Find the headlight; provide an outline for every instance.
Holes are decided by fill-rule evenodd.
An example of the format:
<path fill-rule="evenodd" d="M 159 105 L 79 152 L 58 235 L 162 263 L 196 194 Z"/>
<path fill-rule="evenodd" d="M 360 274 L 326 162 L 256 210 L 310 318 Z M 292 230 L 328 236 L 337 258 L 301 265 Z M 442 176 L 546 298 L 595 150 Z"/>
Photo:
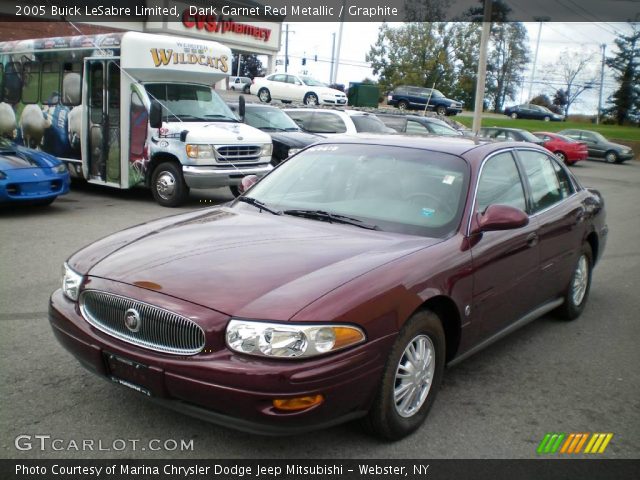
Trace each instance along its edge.
<path fill-rule="evenodd" d="M 288 156 L 291 156 L 295 154 L 301 150 L 300 148 L 290 148 L 288 152 Z"/>
<path fill-rule="evenodd" d="M 61 174 L 67 172 L 67 168 L 65 164 L 63 163 L 61 163 L 61 164 L 57 166 L 52 168 L 53 172 L 59 174 Z"/>
<path fill-rule="evenodd" d="M 226 331 L 226 342 L 228 347 L 237 352 L 266 357 L 289 358 L 306 358 L 340 350 L 366 341 L 362 330 L 356 327 L 344 325 L 321 325 L 281 324 L 233 319 L 229 322 Z"/>
<path fill-rule="evenodd" d="M 272 143 L 268 143 L 270 144 L 263 144 L 261 149 L 260 156 L 269 156 L 269 158 L 272 154 L 273 147 Z"/>
<path fill-rule="evenodd" d="M 189 144 L 185 145 L 186 151 L 188 157 L 198 159 L 215 159 L 215 152 L 212 145 L 208 145 L 202 144 L 201 145 L 195 144 Z"/>
<path fill-rule="evenodd" d="M 63 293 L 70 299 L 74 301 L 78 300 L 79 291 L 83 278 L 83 276 L 79 274 L 70 268 L 66 262 L 65 262 L 63 266 L 63 270 L 62 287 Z"/>

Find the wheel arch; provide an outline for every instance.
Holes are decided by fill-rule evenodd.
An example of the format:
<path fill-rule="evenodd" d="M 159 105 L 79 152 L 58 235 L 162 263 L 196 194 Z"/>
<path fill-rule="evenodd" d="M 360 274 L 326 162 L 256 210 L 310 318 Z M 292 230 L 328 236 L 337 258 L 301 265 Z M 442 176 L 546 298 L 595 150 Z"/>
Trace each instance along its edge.
<path fill-rule="evenodd" d="M 154 171 L 158 165 L 162 163 L 167 161 L 176 163 L 180 168 L 182 167 L 181 163 L 177 157 L 173 154 L 166 152 L 158 152 L 154 154 L 149 162 L 146 173 L 145 184 L 148 188 L 151 184 L 151 180 Z"/>
<path fill-rule="evenodd" d="M 591 266 L 594 267 L 599 258 L 599 239 L 597 234 L 595 231 L 591 231 L 586 237 L 586 241 L 591 248 L 593 265 Z"/>
<path fill-rule="evenodd" d="M 446 349 L 446 362 L 451 361 L 455 356 L 459 348 L 461 336 L 461 317 L 457 306 L 453 299 L 445 295 L 440 294 L 426 299 L 419 307 L 416 311 L 425 310 L 430 310 L 437 314 L 441 321 L 445 333 Z"/>

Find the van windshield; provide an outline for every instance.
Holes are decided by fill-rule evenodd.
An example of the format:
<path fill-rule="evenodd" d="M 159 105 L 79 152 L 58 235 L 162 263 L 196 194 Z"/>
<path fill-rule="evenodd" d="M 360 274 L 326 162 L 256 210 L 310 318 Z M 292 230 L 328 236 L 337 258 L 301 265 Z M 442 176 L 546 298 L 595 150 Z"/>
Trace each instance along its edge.
<path fill-rule="evenodd" d="M 204 85 L 154 83 L 145 85 L 145 89 L 152 100 L 157 100 L 163 106 L 163 121 L 168 122 L 184 121 L 189 122 L 216 121 L 237 122 L 238 120 L 218 94 L 209 87 Z"/>

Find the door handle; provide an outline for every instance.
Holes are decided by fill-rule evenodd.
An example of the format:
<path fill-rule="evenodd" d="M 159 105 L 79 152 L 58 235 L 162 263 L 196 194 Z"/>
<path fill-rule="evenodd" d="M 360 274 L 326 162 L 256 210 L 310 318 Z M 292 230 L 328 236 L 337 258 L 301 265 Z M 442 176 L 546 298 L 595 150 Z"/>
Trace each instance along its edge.
<path fill-rule="evenodd" d="M 526 241 L 528 247 L 533 247 L 537 245 L 539 240 L 539 236 L 535 231 L 527 236 Z"/>

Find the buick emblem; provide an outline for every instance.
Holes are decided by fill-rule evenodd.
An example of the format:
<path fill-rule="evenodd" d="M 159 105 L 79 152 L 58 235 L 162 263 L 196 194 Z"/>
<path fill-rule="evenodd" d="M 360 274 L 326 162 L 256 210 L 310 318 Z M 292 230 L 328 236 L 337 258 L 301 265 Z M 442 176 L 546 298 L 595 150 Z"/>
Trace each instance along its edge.
<path fill-rule="evenodd" d="M 132 332 L 138 332 L 140 328 L 141 324 L 141 319 L 139 314 L 137 310 L 130 308 L 125 313 L 125 317 L 124 322 L 127 329 Z"/>

